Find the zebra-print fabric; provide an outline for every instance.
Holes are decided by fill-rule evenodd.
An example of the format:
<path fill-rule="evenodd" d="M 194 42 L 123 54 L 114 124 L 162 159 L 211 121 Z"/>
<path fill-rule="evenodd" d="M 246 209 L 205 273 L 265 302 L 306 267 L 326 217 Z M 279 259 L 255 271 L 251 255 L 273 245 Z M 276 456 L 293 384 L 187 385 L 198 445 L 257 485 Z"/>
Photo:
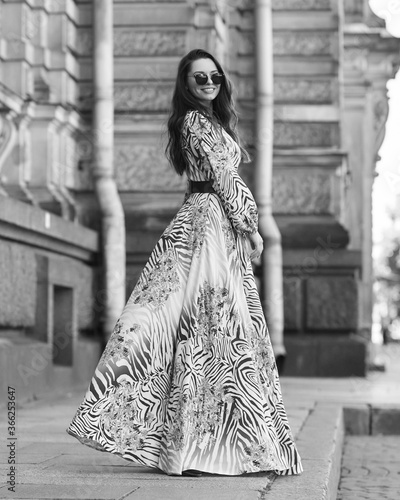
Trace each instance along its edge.
<path fill-rule="evenodd" d="M 283 403 L 274 357 L 245 242 L 245 235 L 257 230 L 257 208 L 252 194 L 237 173 L 241 150 L 225 131 L 219 130 L 197 111 L 187 113 L 183 127 L 183 146 L 188 165 L 187 174 L 189 180 L 212 182 L 215 193 L 186 194 L 184 203 L 157 243 L 118 321 L 95 371 L 85 396 L 66 432 L 90 446 L 117 454 L 136 463 L 159 468 L 169 474 L 180 474 L 188 468 L 206 472 L 231 475 L 261 471 L 274 471 L 278 474 L 299 474 L 303 469 L 292 437 Z"/>

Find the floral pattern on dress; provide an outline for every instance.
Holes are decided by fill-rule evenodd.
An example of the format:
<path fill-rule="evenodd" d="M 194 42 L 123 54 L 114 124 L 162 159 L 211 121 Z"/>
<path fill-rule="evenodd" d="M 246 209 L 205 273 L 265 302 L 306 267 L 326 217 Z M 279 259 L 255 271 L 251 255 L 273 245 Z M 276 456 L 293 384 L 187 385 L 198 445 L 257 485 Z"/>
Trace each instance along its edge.
<path fill-rule="evenodd" d="M 212 385 L 204 378 L 199 388 L 193 401 L 193 408 L 190 427 L 191 433 L 197 440 L 200 444 L 208 434 L 210 437 L 209 443 L 215 440 L 215 433 L 216 429 L 223 420 L 227 407 L 233 404 L 234 399 L 227 388 L 220 382 Z"/>
<path fill-rule="evenodd" d="M 234 399 L 227 388 L 221 383 L 217 383 L 212 385 L 204 378 L 197 389 L 195 397 L 189 398 L 187 394 L 182 394 L 179 398 L 175 413 L 174 419 L 167 437 L 169 441 L 173 442 L 176 449 L 183 449 L 185 444 L 185 436 L 189 435 L 196 439 L 198 446 L 214 442 L 217 428 L 221 424 L 234 403 Z M 232 412 L 233 418 L 236 420 L 240 419 L 240 414 L 235 408 Z"/>
<path fill-rule="evenodd" d="M 149 429 L 149 424 L 155 417 L 150 413 L 141 418 L 137 403 L 139 397 L 130 382 L 124 382 L 116 386 L 111 386 L 108 396 L 108 404 L 100 415 L 100 419 L 106 433 L 113 441 L 115 445 L 116 452 L 123 453 L 126 449 L 135 450 L 140 449 L 143 445 Z"/>
<path fill-rule="evenodd" d="M 232 227 L 228 219 L 223 219 L 221 226 L 225 237 L 225 245 L 229 256 L 232 252 L 235 252 L 237 248 L 236 242 Z"/>
<path fill-rule="evenodd" d="M 210 134 L 212 130 L 212 126 L 210 121 L 206 119 L 202 120 L 200 120 L 195 123 L 193 123 L 193 132 L 195 133 L 195 137 L 196 137 L 201 140 L 204 136 L 206 136 Z"/>
<path fill-rule="evenodd" d="M 238 315 L 236 311 L 231 312 L 232 301 L 229 296 L 228 290 L 223 287 L 213 287 L 206 281 L 200 289 L 200 294 L 197 303 L 198 307 L 197 324 L 197 335 L 202 338 L 204 350 L 208 351 L 217 344 L 219 338 L 224 337 L 227 333 L 223 326 L 229 323 L 228 318 L 231 317 L 231 321 L 237 319 Z"/>
<path fill-rule="evenodd" d="M 214 172 L 217 178 L 223 169 L 230 168 L 231 159 L 230 156 L 229 151 L 225 144 L 219 142 L 215 142 L 208 153 L 209 159 L 211 161 L 214 168 Z"/>
<path fill-rule="evenodd" d="M 275 359 L 273 354 L 272 345 L 268 336 L 262 336 L 258 335 L 256 330 L 252 324 L 245 329 L 245 332 L 249 342 L 249 347 L 259 381 L 263 385 L 269 385 L 275 368 Z"/>
<path fill-rule="evenodd" d="M 200 255 L 201 249 L 204 242 L 207 227 L 208 215 L 207 210 L 207 206 L 202 205 L 194 208 L 194 212 L 191 227 L 191 231 L 188 242 L 192 250 L 195 255 Z"/>
<path fill-rule="evenodd" d="M 276 461 L 271 444 L 266 443 L 260 444 L 252 443 L 244 449 L 246 456 L 244 463 L 245 467 L 244 472 L 257 472 L 263 470 L 273 470 L 278 467 Z"/>
<path fill-rule="evenodd" d="M 181 450 L 184 448 L 185 444 L 186 429 L 188 424 L 189 409 L 190 405 L 190 400 L 187 394 L 182 393 L 177 401 L 172 422 L 166 436 L 167 441 L 173 444 L 176 450 Z"/>
<path fill-rule="evenodd" d="M 243 227 L 247 227 L 251 228 L 251 231 L 240 233 L 244 236 L 249 233 L 252 234 L 258 231 L 258 211 L 254 209 L 250 208 L 249 209 L 247 215 L 243 213 L 242 219 Z"/>
<path fill-rule="evenodd" d="M 100 364 L 104 364 L 111 359 L 115 362 L 129 357 L 130 352 L 130 348 L 134 345 L 135 341 L 127 334 L 132 333 L 137 334 L 141 329 L 140 324 L 133 324 L 132 327 L 128 328 L 123 331 L 123 324 L 119 318 L 113 331 L 99 362 Z"/>
<path fill-rule="evenodd" d="M 168 299 L 171 294 L 177 292 L 180 288 L 180 283 L 178 273 L 176 268 L 178 263 L 174 250 L 170 248 L 160 256 L 158 261 L 147 275 L 142 274 L 136 286 L 131 295 L 129 302 L 142 305 L 152 305 L 157 309 L 162 307 Z"/>

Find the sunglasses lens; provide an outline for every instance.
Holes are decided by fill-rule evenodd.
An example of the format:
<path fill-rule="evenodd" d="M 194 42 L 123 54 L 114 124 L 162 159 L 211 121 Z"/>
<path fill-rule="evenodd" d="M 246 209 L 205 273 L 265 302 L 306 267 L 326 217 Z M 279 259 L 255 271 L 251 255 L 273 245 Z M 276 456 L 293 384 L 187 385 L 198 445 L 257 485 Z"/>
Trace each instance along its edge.
<path fill-rule="evenodd" d="M 219 85 L 222 83 L 223 79 L 223 75 L 215 74 L 213 75 L 212 75 L 211 79 L 214 84 Z"/>
<path fill-rule="evenodd" d="M 208 77 L 205 75 L 198 74 L 194 75 L 196 83 L 199 85 L 203 85 L 207 83 Z"/>

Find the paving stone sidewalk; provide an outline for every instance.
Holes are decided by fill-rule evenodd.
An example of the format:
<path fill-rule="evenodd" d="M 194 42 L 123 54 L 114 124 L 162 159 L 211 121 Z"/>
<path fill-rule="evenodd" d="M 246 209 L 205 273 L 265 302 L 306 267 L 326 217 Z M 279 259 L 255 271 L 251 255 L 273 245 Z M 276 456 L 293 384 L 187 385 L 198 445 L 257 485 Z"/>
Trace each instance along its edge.
<path fill-rule="evenodd" d="M 17 412 L 17 449 L 16 484 L 15 493 L 9 491 L 6 483 L 9 467 L 7 463 L 8 451 L 4 442 L 0 455 L 1 482 L 0 487 L 0 498 L 25 499 L 98 499 L 155 500 L 255 500 L 262 498 L 263 492 L 267 491 L 274 473 L 251 474 L 235 477 L 211 475 L 207 474 L 201 478 L 171 477 L 156 469 L 137 466 L 117 456 L 97 451 L 81 444 L 65 432 L 66 428 L 83 396 L 83 389 L 65 395 L 22 405 Z M 297 432 L 308 413 L 307 409 L 293 408 L 290 415 L 293 432 Z M 2 437 L 6 434 L 5 426 L 1 425 Z"/>
<path fill-rule="evenodd" d="M 400 436 L 348 436 L 345 441 L 340 483 L 337 500 L 400 500 Z"/>

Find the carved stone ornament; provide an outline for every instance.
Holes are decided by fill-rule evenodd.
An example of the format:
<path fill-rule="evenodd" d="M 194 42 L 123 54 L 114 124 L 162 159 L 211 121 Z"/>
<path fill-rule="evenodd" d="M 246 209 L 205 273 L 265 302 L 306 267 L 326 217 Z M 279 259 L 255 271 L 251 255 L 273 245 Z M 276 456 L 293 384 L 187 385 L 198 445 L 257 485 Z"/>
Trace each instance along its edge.
<path fill-rule="evenodd" d="M 373 102 L 374 122 L 375 142 L 374 149 L 376 156 L 383 142 L 385 136 L 386 128 L 386 122 L 388 117 L 389 109 L 388 99 L 386 93 L 386 88 L 382 91 L 375 91 L 373 95 Z"/>
<path fill-rule="evenodd" d="M 282 56 L 295 55 L 299 56 L 328 55 L 333 53 L 333 39 L 330 31 L 318 32 L 313 32 L 288 31 L 284 32 L 275 32 L 273 38 L 273 52 L 275 56 Z M 253 55 L 255 48 L 255 35 L 254 31 L 246 31 L 241 34 L 240 39 L 239 54 Z"/>
<path fill-rule="evenodd" d="M 305 122 L 301 123 L 293 122 L 276 122 L 274 125 L 274 145 L 277 147 L 283 147 L 287 146 L 296 147 L 338 147 L 340 141 L 338 124 L 334 122 L 315 123 Z"/>
<path fill-rule="evenodd" d="M 114 151 L 114 159 L 116 178 L 118 189 L 122 191 L 158 191 L 183 190 L 186 185 L 182 177 L 178 176 L 168 164 L 161 146 L 150 144 L 141 144 L 139 140 L 137 144 L 116 144 Z"/>
<path fill-rule="evenodd" d="M 329 33 L 283 33 L 274 35 L 273 40 L 273 49 L 274 55 L 298 55 L 302 56 L 317 55 L 329 55 L 332 51 L 332 40 Z"/>
<path fill-rule="evenodd" d="M 300 80 L 280 79 L 274 81 L 274 88 L 275 100 L 284 102 L 315 103 L 325 103 L 333 101 L 333 80 L 327 80 L 322 81 L 314 80 Z"/>
<path fill-rule="evenodd" d="M 306 172 L 293 172 L 292 170 L 285 172 L 275 171 L 273 178 L 273 189 L 272 187 L 274 212 L 284 214 L 325 214 L 330 212 L 331 198 L 331 185 L 329 173 L 316 173 L 312 169 Z"/>
<path fill-rule="evenodd" d="M 273 10 L 331 10 L 330 0 L 274 0 L 273 5 Z"/>
<path fill-rule="evenodd" d="M 158 56 L 183 55 L 186 48 L 186 32 L 181 30 L 179 31 L 158 31 L 123 29 L 114 29 L 114 54 L 117 56 Z"/>
<path fill-rule="evenodd" d="M 173 86 L 165 83 L 159 84 L 160 83 L 140 82 L 138 83 L 132 83 L 128 86 L 117 85 L 114 90 L 114 107 L 116 111 L 127 111 L 132 110 L 139 111 L 164 111 L 169 110 Z"/>
<path fill-rule="evenodd" d="M 114 28 L 114 56 L 167 56 L 176 55 L 180 56 L 184 54 L 186 50 L 186 31 L 182 30 L 155 31 L 139 29 L 133 27 L 129 29 L 123 28 Z M 82 56 L 91 56 L 93 45 L 93 30 L 78 30 L 76 44 L 78 54 Z"/>

